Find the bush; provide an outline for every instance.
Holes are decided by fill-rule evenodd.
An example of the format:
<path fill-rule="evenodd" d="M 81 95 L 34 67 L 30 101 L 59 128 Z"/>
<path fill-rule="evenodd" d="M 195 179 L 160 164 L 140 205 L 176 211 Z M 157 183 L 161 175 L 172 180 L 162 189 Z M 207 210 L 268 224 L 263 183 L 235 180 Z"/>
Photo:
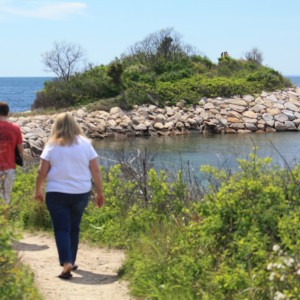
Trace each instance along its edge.
<path fill-rule="evenodd" d="M 68 84 L 61 80 L 54 80 L 56 81 L 46 82 L 43 90 L 38 92 L 36 95 L 36 98 L 31 108 L 33 109 L 48 108 L 60 108 L 73 106 L 76 104 L 77 90 L 74 89 L 71 84 Z"/>
<path fill-rule="evenodd" d="M 251 83 L 252 84 L 258 84 L 261 88 L 262 89 L 269 91 L 273 90 L 274 88 L 278 89 L 282 89 L 288 86 L 290 87 L 291 83 L 280 74 L 277 72 L 271 69 L 265 68 L 263 68 L 247 76 L 247 81 Z"/>
<path fill-rule="evenodd" d="M 27 170 L 21 169 L 17 169 L 17 175 L 15 180 L 14 187 L 11 198 L 11 219 L 16 223 L 21 223 L 19 224 L 27 229 L 44 230 L 50 230 L 52 226 L 50 215 L 44 203 L 41 203 L 33 198 L 34 194 L 35 182 L 37 171 L 37 166 L 33 165 L 29 166 Z"/>
<path fill-rule="evenodd" d="M 153 89 L 149 84 L 143 83 L 136 83 L 131 85 L 131 87 L 127 89 L 126 93 L 126 101 L 130 108 L 134 105 L 141 105 L 145 103 L 150 103 L 155 105 L 159 105 L 159 100 L 156 94 Z"/>
<path fill-rule="evenodd" d="M 36 98 L 32 106 L 32 109 L 45 108 L 51 108 L 49 107 L 59 108 L 80 105 L 96 101 L 102 98 L 109 98 L 118 95 L 119 89 L 112 83 L 110 78 L 107 74 L 107 68 L 103 66 L 98 66 L 87 71 L 81 74 L 76 74 L 70 77 L 69 81 L 57 80 L 46 82 L 43 90 L 37 93 Z"/>
<path fill-rule="evenodd" d="M 273 299 L 280 296 L 284 299 L 298 299 L 299 291 L 299 269 L 298 256 L 300 247 L 299 240 L 299 165 L 292 171 L 278 169 L 270 165 L 271 159 L 260 159 L 253 153 L 248 160 L 239 160 L 240 171 L 230 177 L 225 176 L 225 173 L 209 166 L 203 167 L 202 171 L 215 176 L 220 188 L 212 186 L 210 192 L 205 195 L 202 201 L 182 210 L 185 222 L 181 221 L 180 214 L 172 220 L 167 218 L 163 223 L 153 222 L 148 232 L 144 233 L 129 242 L 127 254 L 128 258 L 122 270 L 131 281 L 132 290 L 139 296 L 155 299 Z M 274 245 L 282 250 L 274 254 Z"/>
<path fill-rule="evenodd" d="M 252 83 L 252 85 L 243 78 L 237 78 L 233 79 L 222 77 L 207 78 L 203 76 L 197 75 L 187 79 L 183 79 L 174 83 L 168 82 L 159 82 L 157 85 L 157 93 L 159 97 L 165 101 L 169 101 L 174 104 L 179 100 L 184 99 L 187 103 L 191 104 L 196 103 L 203 97 L 229 97 L 235 95 L 252 94 L 256 93 L 260 91 L 260 87 Z"/>
<path fill-rule="evenodd" d="M 31 300 L 42 299 L 34 286 L 34 280 L 32 272 L 31 272 L 19 262 L 15 252 L 12 248 L 12 241 L 17 238 L 18 238 L 17 229 L 12 226 L 4 216 L 4 212 L 9 208 L 6 205 L 0 204 L 0 225 L 1 229 L 0 236 L 0 274 L 1 272 L 0 281 L 0 296 L 2 300 L 21 299 L 26 299 Z"/>

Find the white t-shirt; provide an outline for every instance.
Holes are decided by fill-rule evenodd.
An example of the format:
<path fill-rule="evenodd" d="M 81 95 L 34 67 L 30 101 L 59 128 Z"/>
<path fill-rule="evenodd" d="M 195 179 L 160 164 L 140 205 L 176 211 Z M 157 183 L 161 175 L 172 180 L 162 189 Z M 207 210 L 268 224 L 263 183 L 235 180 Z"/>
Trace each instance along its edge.
<path fill-rule="evenodd" d="M 47 144 L 42 153 L 41 158 L 50 162 L 50 169 L 47 176 L 47 181 L 46 192 L 60 192 L 72 194 L 79 194 L 89 192 L 91 189 L 91 175 L 89 167 L 90 161 L 98 156 L 96 152 L 88 139 L 82 136 L 77 136 L 76 143 L 69 146 L 64 146 Z"/>

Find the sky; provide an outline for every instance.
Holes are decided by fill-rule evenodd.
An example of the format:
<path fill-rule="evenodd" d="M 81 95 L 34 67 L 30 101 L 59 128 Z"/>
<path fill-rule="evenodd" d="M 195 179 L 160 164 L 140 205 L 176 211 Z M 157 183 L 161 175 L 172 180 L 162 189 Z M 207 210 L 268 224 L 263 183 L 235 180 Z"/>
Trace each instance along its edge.
<path fill-rule="evenodd" d="M 245 53 L 255 47 L 263 53 L 263 64 L 275 69 L 284 75 L 300 75 L 300 23 L 299 19 L 300 7 L 300 0 L 155 0 L 87 0 L 71 1 L 63 0 L 59 1 L 45 0 L 0 0 L 0 77 L 23 76 L 54 76 L 52 72 L 47 72 L 42 60 L 42 54 L 53 49 L 54 42 L 65 42 L 79 45 L 84 51 L 88 62 L 94 65 L 108 64 L 114 59 L 127 51 L 129 47 L 145 39 L 148 35 L 167 28 L 173 28 L 181 37 L 183 42 L 192 46 L 201 54 L 206 56 L 216 63 L 222 51 L 227 51 L 232 58 L 245 58 Z"/>

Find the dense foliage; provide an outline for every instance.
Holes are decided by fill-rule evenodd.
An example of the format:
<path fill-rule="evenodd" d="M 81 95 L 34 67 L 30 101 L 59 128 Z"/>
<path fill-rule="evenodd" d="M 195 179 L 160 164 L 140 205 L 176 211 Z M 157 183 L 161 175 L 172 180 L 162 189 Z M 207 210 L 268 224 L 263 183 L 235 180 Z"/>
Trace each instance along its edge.
<path fill-rule="evenodd" d="M 34 300 L 42 299 L 34 286 L 34 281 L 32 272 L 26 267 L 21 264 L 15 252 L 12 248 L 12 243 L 18 238 L 17 229 L 9 223 L 7 217 L 9 208 L 1 202 L 0 207 L 0 228 L 1 226 L 0 236 L 0 299 L 3 300 L 19 299 Z"/>
<path fill-rule="evenodd" d="M 32 108 L 66 107 L 80 105 L 103 99 L 117 98 L 120 106 L 127 107 L 137 104 L 150 103 L 160 105 L 168 103 L 173 104 L 177 101 L 182 99 L 191 104 L 196 103 L 203 97 L 229 96 L 260 93 L 262 90 L 271 91 L 291 86 L 291 83 L 278 72 L 268 67 L 262 65 L 262 55 L 259 50 L 255 48 L 247 53 L 245 59 L 234 59 L 227 52 L 218 59 L 218 63 L 214 63 L 206 56 L 200 55 L 190 46 L 183 43 L 179 35 L 171 28 L 148 35 L 144 40 L 133 45 L 126 53 L 122 54 L 120 59 L 116 59 L 107 66 L 95 66 L 84 72 L 75 74 L 69 77 L 67 82 L 61 78 L 46 83 L 43 90 L 38 93 Z"/>
<path fill-rule="evenodd" d="M 112 167 L 108 170 L 103 170 L 104 188 L 107 200 L 103 208 L 97 210 L 91 201 L 84 215 L 81 228 L 82 238 L 98 244 L 124 248 L 128 258 L 120 271 L 130 282 L 131 289 L 134 294 L 149 299 L 289 299 L 299 299 L 300 289 L 300 263 L 299 259 L 300 247 L 300 199 L 299 195 L 300 164 L 292 169 L 282 169 L 272 165 L 270 158 L 260 159 L 254 151 L 248 160 L 239 160 L 239 170 L 234 174 L 208 166 L 203 166 L 201 172 L 207 175 L 206 192 L 187 183 L 187 179 L 183 170 L 176 175 L 147 168 L 145 160 L 133 166 L 123 163 Z M 36 169 L 32 168 L 26 175 L 19 173 L 17 177 L 16 188 L 13 194 L 13 205 L 12 219 L 21 220 L 26 228 L 43 229 L 51 229 L 51 223 L 45 205 L 32 200 L 34 180 Z"/>

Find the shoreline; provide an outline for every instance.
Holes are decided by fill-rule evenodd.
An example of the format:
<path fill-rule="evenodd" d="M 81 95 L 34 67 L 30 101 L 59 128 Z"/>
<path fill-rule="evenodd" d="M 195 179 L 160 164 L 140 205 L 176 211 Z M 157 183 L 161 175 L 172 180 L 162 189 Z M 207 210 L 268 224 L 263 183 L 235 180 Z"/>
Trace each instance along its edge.
<path fill-rule="evenodd" d="M 251 95 L 239 96 L 228 98 L 202 98 L 197 105 L 187 107 L 184 101 L 180 101 L 173 106 L 166 106 L 162 108 L 152 105 L 135 106 L 129 111 L 124 111 L 118 107 L 111 108 L 109 112 L 99 110 L 90 112 L 84 107 L 70 111 L 82 128 L 87 137 L 93 140 L 102 139 L 109 137 L 121 138 L 145 136 L 168 136 L 195 133 L 231 134 L 294 131 L 300 131 L 300 88 L 295 87 L 284 90 L 272 92 L 263 92 L 255 97 Z M 32 156 L 40 154 L 50 135 L 52 125 L 57 114 L 51 115 L 39 115 L 10 117 L 10 120 L 18 124 L 22 131 L 26 153 Z"/>

